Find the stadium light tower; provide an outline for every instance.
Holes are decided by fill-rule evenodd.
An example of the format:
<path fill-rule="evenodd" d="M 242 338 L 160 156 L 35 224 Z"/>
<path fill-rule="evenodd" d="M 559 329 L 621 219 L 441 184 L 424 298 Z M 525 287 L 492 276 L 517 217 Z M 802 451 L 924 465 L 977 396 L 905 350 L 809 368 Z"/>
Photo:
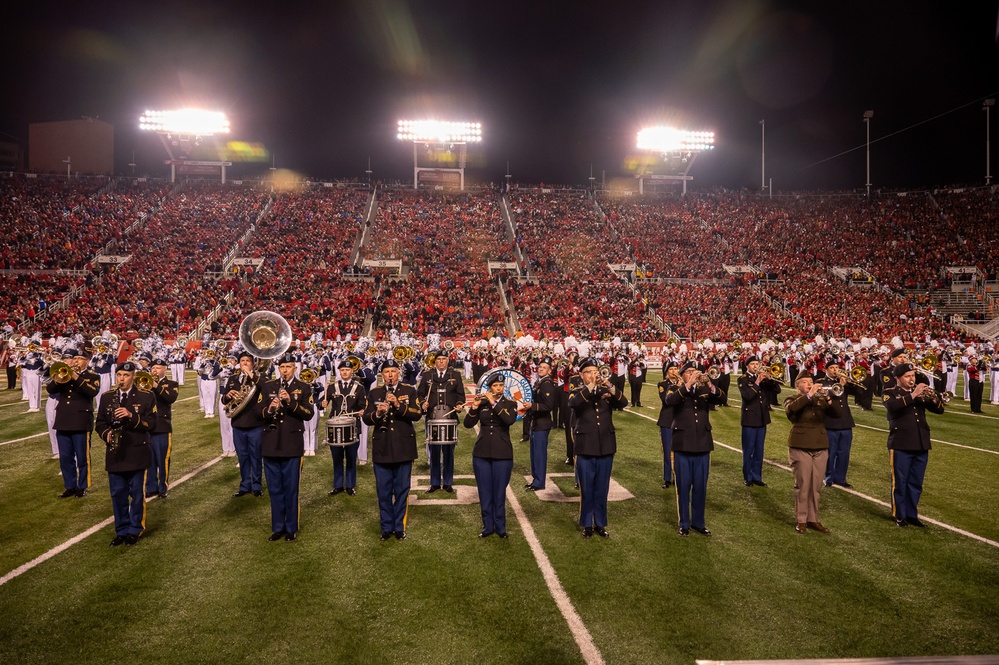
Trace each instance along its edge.
<path fill-rule="evenodd" d="M 396 139 L 413 143 L 414 174 L 414 189 L 418 189 L 421 171 L 425 173 L 424 181 L 439 183 L 442 187 L 449 183 L 453 184 L 456 178 L 460 189 L 464 190 L 464 171 L 466 164 L 468 144 L 482 142 L 482 125 L 477 122 L 429 120 L 399 120 Z M 420 166 L 420 147 L 425 151 L 424 163 L 430 166 Z"/>
<path fill-rule="evenodd" d="M 871 181 L 870 172 L 870 120 L 873 118 L 874 112 L 873 110 L 866 110 L 863 115 L 863 120 L 866 126 L 866 196 L 870 196 Z"/>
<path fill-rule="evenodd" d="M 990 110 L 995 104 L 995 98 L 984 99 L 983 108 L 986 114 L 986 186 L 990 185 L 991 180 L 990 165 Z"/>
<path fill-rule="evenodd" d="M 230 121 L 223 112 L 187 108 L 183 109 L 162 111 L 147 111 L 140 117 L 139 126 L 141 130 L 157 133 L 170 158 L 167 163 L 171 166 L 171 182 L 175 182 L 177 166 L 181 167 L 182 172 L 204 174 L 214 174 L 220 169 L 222 183 L 225 183 L 225 169 L 233 163 L 219 160 L 204 160 L 188 159 L 190 152 L 198 148 L 203 140 L 230 133 Z"/>
<path fill-rule="evenodd" d="M 682 185 L 682 193 L 686 195 L 686 182 L 692 179 L 689 172 L 697 156 L 701 153 L 714 149 L 715 134 L 711 131 L 690 131 L 671 127 L 657 126 L 643 129 L 637 133 L 637 149 L 661 154 L 669 173 L 665 174 L 638 174 L 640 195 L 644 193 L 644 180 L 648 178 L 654 180 L 680 181 Z"/>

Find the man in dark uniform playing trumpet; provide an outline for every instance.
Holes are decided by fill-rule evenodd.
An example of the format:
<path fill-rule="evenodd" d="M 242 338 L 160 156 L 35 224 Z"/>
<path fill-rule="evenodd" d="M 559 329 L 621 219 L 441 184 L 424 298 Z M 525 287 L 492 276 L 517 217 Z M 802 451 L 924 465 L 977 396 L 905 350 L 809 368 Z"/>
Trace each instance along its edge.
<path fill-rule="evenodd" d="M 532 386 L 533 402 L 525 403 L 526 413 L 524 418 L 529 421 L 530 454 L 532 482 L 526 484 L 525 489 L 529 491 L 545 490 L 546 485 L 549 433 L 553 426 L 552 412 L 557 408 L 558 390 L 551 377 L 553 363 L 551 358 L 545 357 L 538 362 L 538 381 Z"/>
<path fill-rule="evenodd" d="M 136 544 L 145 527 L 144 477 L 151 461 L 149 433 L 156 425 L 156 402 L 152 394 L 138 390 L 134 385 L 135 363 L 125 361 L 116 371 L 117 385 L 101 396 L 95 430 L 107 444 L 106 463 L 114 515 L 115 537 L 109 544 L 113 547 Z"/>
<path fill-rule="evenodd" d="M 449 359 L 447 353 L 438 353 L 435 358 L 433 369 L 424 372 L 417 390 L 417 394 L 427 421 L 426 436 L 429 437 L 429 419 L 446 419 L 458 421 L 460 412 L 465 402 L 465 393 L 461 375 L 456 371 L 449 368 Z M 443 487 L 446 492 L 453 493 L 454 459 L 456 445 L 429 445 L 431 485 L 426 493 L 434 493 Z"/>
<path fill-rule="evenodd" d="M 755 486 L 766 487 L 766 483 L 762 479 L 763 458 L 767 427 L 771 422 L 769 403 L 767 391 L 771 389 L 770 383 L 774 383 L 767 372 L 761 371 L 761 361 L 753 355 L 746 362 L 747 373 L 739 378 L 737 383 L 742 399 L 741 421 L 743 462 L 742 469 L 745 487 Z M 780 388 L 777 384 L 776 391 L 780 393 Z"/>
<path fill-rule="evenodd" d="M 241 482 L 233 497 L 240 497 L 251 492 L 258 497 L 262 495 L 262 457 L 261 453 L 263 420 L 260 411 L 251 404 L 242 409 L 232 420 L 233 438 L 240 470 Z M 222 403 L 228 409 L 234 408 L 235 404 L 256 384 L 258 391 L 252 401 L 256 404 L 260 396 L 259 389 L 262 379 L 255 370 L 255 358 L 245 349 L 238 354 L 239 370 L 232 375 L 227 382 L 223 392 Z"/>
<path fill-rule="evenodd" d="M 388 540 L 393 534 L 398 541 L 406 538 L 408 497 L 411 486 L 412 462 L 417 458 L 416 437 L 414 425 L 423 415 L 414 387 L 400 383 L 401 374 L 398 362 L 391 358 L 384 362 L 381 369 L 384 385 L 371 389 L 363 416 L 363 421 L 373 428 L 371 445 L 380 517 L 381 540 Z"/>
<path fill-rule="evenodd" d="M 151 374 L 155 382 L 151 392 L 156 400 L 157 410 L 157 423 L 150 435 L 152 461 L 146 480 L 146 495 L 166 498 L 168 493 L 170 457 L 172 446 L 172 404 L 177 400 L 179 392 L 178 383 L 166 377 L 167 361 L 158 357 L 151 362 Z"/>
<path fill-rule="evenodd" d="M 59 451 L 60 466 L 65 490 L 59 498 L 84 497 L 90 484 L 90 436 L 94 421 L 94 397 L 99 393 L 100 381 L 98 375 L 88 369 L 88 360 L 81 349 L 70 348 L 65 351 L 68 362 L 62 373 L 54 377 L 45 387 L 50 395 L 59 395 L 54 424 Z"/>
<path fill-rule="evenodd" d="M 296 541 L 299 528 L 299 490 L 302 460 L 304 453 L 304 425 L 314 416 L 314 401 L 311 386 L 295 378 L 297 362 L 293 354 L 287 353 L 279 359 L 279 378 L 261 383 L 258 403 L 253 407 L 264 424 L 261 440 L 261 448 L 271 507 L 272 533 L 268 540 L 275 541 L 283 537 L 287 541 Z"/>

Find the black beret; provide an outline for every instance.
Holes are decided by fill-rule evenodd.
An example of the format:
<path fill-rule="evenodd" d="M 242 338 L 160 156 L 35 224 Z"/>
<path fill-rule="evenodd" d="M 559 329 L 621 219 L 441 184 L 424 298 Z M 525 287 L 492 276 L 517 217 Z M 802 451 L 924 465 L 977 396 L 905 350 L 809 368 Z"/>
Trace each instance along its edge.
<path fill-rule="evenodd" d="M 349 368 L 353 368 L 350 362 L 345 359 L 340 361 L 337 366 L 337 369 Z"/>
<path fill-rule="evenodd" d="M 841 366 L 842 362 L 836 357 L 830 357 L 826 363 L 826 367 L 837 366 Z"/>
<path fill-rule="evenodd" d="M 497 372 L 490 376 L 485 385 L 490 386 L 498 382 L 506 384 L 506 377 L 501 373 Z"/>
<path fill-rule="evenodd" d="M 687 371 L 693 369 L 698 369 L 698 365 L 692 361 L 687 361 L 682 365 L 680 369 L 680 373 L 682 374 Z"/>
<path fill-rule="evenodd" d="M 552 358 L 548 356 L 544 356 L 538 361 L 538 365 L 545 364 L 549 365 L 550 367 L 553 366 L 553 362 Z"/>
<path fill-rule="evenodd" d="M 752 356 L 751 356 L 745 361 L 747 365 L 752 362 L 760 362 L 760 358 L 754 355 Z"/>
<path fill-rule="evenodd" d="M 63 351 L 62 356 L 65 357 L 72 357 L 81 356 L 84 354 L 80 350 L 74 347 L 69 347 Z"/>
<path fill-rule="evenodd" d="M 894 377 L 899 378 L 905 374 L 909 372 L 914 372 L 916 369 L 914 365 L 910 363 L 902 363 L 894 367 L 893 372 Z"/>
<path fill-rule="evenodd" d="M 889 358 L 893 359 L 899 356 L 904 354 L 908 355 L 908 350 L 904 347 L 895 349 L 890 353 Z"/>
<path fill-rule="evenodd" d="M 394 368 L 398 369 L 399 365 L 397 361 L 392 358 L 387 358 L 382 364 L 381 369 L 383 370 L 387 368 Z"/>
<path fill-rule="evenodd" d="M 255 358 L 250 352 L 246 350 L 243 350 L 238 353 L 237 358 L 237 363 L 243 356 L 248 357 L 252 360 L 255 360 Z"/>
<path fill-rule="evenodd" d="M 663 368 L 664 371 L 667 371 L 672 368 L 678 368 L 678 366 L 676 362 L 672 360 L 671 360 L 667 362 L 667 363 Z"/>
<path fill-rule="evenodd" d="M 284 353 L 278 360 L 278 365 L 289 364 L 297 364 L 297 360 L 294 354 L 290 353 Z"/>
<path fill-rule="evenodd" d="M 119 371 L 136 372 L 136 367 L 133 362 L 128 361 L 121 364 L 117 369 Z"/>
<path fill-rule="evenodd" d="M 167 362 L 161 358 L 157 358 L 152 361 L 151 365 L 154 366 L 166 366 Z"/>
<path fill-rule="evenodd" d="M 580 361 L 579 366 L 579 371 L 581 372 L 589 367 L 598 367 L 598 363 L 593 357 L 588 357 Z"/>

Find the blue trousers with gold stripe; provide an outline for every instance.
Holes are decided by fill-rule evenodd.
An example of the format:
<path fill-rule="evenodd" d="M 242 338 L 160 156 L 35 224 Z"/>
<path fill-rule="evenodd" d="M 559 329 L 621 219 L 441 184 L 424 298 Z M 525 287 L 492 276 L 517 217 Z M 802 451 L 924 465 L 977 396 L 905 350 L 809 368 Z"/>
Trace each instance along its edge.
<path fill-rule="evenodd" d="M 171 433 L 150 433 L 150 447 L 152 459 L 146 479 L 146 495 L 166 494 L 168 490 L 169 466 L 171 443 Z"/>
<path fill-rule="evenodd" d="M 660 426 L 660 432 L 661 444 L 663 455 L 663 483 L 673 483 L 671 452 L 672 454 L 672 431 L 671 427 L 664 427 Z"/>
<path fill-rule="evenodd" d="M 87 489 L 90 484 L 90 431 L 57 431 L 56 436 L 60 455 L 59 462 L 65 489 Z"/>
<path fill-rule="evenodd" d="M 117 536 L 140 535 L 145 527 L 145 510 L 144 489 L 146 470 L 125 472 L 108 472 L 109 484 L 114 516 L 115 532 Z"/>
<path fill-rule="evenodd" d="M 895 519 L 910 520 L 918 518 L 918 503 L 921 495 L 925 473 L 928 461 L 928 451 L 912 451 L 890 450 L 892 466 L 892 511 Z"/>
<path fill-rule="evenodd" d="M 376 483 L 376 490 L 380 516 L 380 528 L 382 532 L 405 532 L 409 492 L 411 487 L 411 481 L 412 461 L 384 464 L 374 463 L 374 472 Z"/>
<path fill-rule="evenodd" d="M 602 528 L 607 526 L 607 506 L 611 474 L 613 462 L 613 455 L 592 456 L 576 454 L 576 474 L 578 481 L 581 495 L 579 525 L 585 527 L 593 527 Z"/>
<path fill-rule="evenodd" d="M 706 488 L 710 463 L 710 453 L 688 453 L 673 451 L 673 468 L 676 481 L 679 527 L 683 529 L 688 529 L 692 526 L 700 529 L 705 528 Z"/>
<path fill-rule="evenodd" d="M 297 533 L 299 529 L 299 493 L 301 469 L 303 461 L 303 457 L 263 457 L 263 466 L 267 484 L 271 508 L 272 524 L 272 532 L 291 534 Z"/>
<path fill-rule="evenodd" d="M 473 456 L 472 461 L 480 502 L 480 508 L 483 525 L 483 531 L 487 533 L 506 533 L 506 514 L 505 495 L 512 473 L 513 459 L 487 459 Z"/>

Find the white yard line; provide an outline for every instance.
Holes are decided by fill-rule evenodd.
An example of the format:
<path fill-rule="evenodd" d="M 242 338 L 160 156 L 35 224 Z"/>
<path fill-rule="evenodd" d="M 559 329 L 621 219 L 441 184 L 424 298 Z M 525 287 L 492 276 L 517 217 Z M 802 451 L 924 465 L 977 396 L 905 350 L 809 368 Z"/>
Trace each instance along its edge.
<path fill-rule="evenodd" d="M 994 547 L 999 548 L 999 542 L 994 541 L 943 522 L 920 515 L 921 520 Z M 884 507 L 890 508 L 890 504 L 882 500 L 866 495 L 855 490 L 834 485 L 835 489 L 846 492 Z M 742 449 L 731 446 L 714 439 L 714 444 L 742 455 Z M 791 472 L 791 467 L 764 458 L 764 463 Z M 640 413 L 626 409 L 625 412 L 656 423 L 655 419 Z"/>

